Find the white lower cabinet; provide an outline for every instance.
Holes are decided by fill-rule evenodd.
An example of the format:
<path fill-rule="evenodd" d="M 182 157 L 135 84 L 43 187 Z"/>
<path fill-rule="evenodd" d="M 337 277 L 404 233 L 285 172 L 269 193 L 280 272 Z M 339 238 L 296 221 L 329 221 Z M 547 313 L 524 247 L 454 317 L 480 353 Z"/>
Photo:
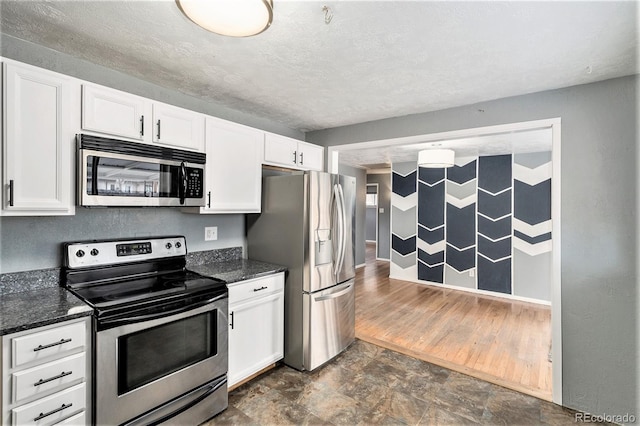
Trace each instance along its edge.
<path fill-rule="evenodd" d="M 55 424 L 74 425 L 87 425 L 90 420 L 90 378 L 91 366 L 90 359 L 91 325 L 89 317 L 2 336 L 2 425 L 51 425 Z"/>
<path fill-rule="evenodd" d="M 228 385 L 232 386 L 241 382 L 268 366 L 283 358 L 284 344 L 284 272 L 265 277 L 229 284 L 229 356 Z"/>

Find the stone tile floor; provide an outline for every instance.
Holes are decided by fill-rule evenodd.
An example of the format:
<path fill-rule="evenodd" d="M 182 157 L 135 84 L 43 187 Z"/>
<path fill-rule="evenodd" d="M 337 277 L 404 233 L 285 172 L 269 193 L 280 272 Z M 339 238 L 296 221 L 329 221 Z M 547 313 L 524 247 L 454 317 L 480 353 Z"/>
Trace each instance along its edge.
<path fill-rule="evenodd" d="M 361 425 L 378 424 L 443 425 L 478 424 L 507 425 L 562 425 L 575 423 L 574 412 L 556 405 L 361 341 L 357 340 L 347 350 L 329 363 L 313 372 L 299 372 L 283 364 L 229 393 L 229 408 L 202 426 L 221 425 Z"/>

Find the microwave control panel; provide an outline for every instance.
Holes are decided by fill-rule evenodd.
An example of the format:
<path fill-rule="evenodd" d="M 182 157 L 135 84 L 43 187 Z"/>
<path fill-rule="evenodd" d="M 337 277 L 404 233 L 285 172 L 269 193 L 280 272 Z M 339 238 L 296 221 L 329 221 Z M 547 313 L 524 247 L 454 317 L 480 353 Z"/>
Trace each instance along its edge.
<path fill-rule="evenodd" d="M 203 198 L 203 181 L 204 183 L 203 169 L 193 168 L 188 168 L 187 173 L 186 182 L 187 180 L 186 189 L 186 198 Z"/>

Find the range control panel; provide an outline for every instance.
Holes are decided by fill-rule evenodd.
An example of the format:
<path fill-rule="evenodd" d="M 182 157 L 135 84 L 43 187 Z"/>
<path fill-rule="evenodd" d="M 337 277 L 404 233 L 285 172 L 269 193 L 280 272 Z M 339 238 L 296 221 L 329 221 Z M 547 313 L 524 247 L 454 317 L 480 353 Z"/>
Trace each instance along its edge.
<path fill-rule="evenodd" d="M 96 241 L 65 244 L 65 265 L 69 268 L 81 268 L 91 266 L 99 266 L 133 262 L 186 255 L 186 239 L 182 236 L 166 237 L 129 240 Z"/>

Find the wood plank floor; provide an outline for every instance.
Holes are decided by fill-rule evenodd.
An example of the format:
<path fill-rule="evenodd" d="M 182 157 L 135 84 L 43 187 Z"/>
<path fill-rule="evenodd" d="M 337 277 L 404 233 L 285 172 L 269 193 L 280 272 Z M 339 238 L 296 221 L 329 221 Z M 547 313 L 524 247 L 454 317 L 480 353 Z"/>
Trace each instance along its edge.
<path fill-rule="evenodd" d="M 551 363 L 548 359 L 551 341 L 551 309 L 545 306 L 429 286 L 403 281 L 389 279 L 389 262 L 375 261 L 375 245 L 367 244 L 367 266 L 358 270 L 356 276 L 356 337 L 363 340 L 457 371 L 546 400 L 551 401 Z"/>

